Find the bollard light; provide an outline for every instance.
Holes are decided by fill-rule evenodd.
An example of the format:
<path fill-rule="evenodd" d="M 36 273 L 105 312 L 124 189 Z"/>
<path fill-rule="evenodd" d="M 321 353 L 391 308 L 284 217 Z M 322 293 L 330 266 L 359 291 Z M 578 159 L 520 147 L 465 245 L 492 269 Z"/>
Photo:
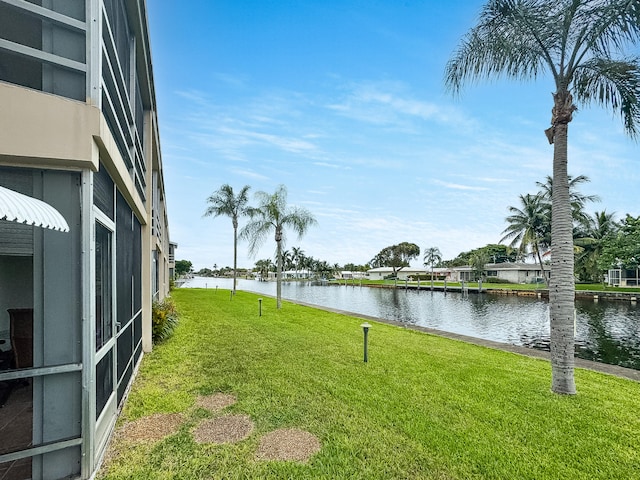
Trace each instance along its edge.
<path fill-rule="evenodd" d="M 363 329 L 364 337 L 364 362 L 367 363 L 368 361 L 368 334 L 369 328 L 372 326 L 367 322 L 364 323 L 360 325 Z"/>
<path fill-rule="evenodd" d="M 262 298 L 260 298 L 258 299 L 259 305 L 259 316 L 262 316 Z"/>

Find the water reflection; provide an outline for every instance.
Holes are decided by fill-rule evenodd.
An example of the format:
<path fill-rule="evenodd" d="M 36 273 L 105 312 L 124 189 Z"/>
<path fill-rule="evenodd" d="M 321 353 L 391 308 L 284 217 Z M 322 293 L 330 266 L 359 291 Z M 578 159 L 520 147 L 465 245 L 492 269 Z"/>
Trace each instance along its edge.
<path fill-rule="evenodd" d="M 283 298 L 334 308 L 490 340 L 549 350 L 549 310 L 547 300 L 531 297 L 523 297 L 508 295 L 472 294 L 433 292 L 427 289 L 416 290 L 372 288 L 349 285 L 314 286 L 306 283 L 283 283 Z M 578 357 L 632 368 L 640 369 L 640 308 L 625 301 L 604 301 L 576 300 L 576 353 Z M 275 295 L 275 283 L 240 279 L 238 289 L 271 295 Z M 195 278 L 186 283 L 185 287 L 230 288 L 232 284 L 228 279 Z"/>
<path fill-rule="evenodd" d="M 625 302 L 616 302 L 612 304 L 605 302 L 580 302 L 576 307 L 578 319 L 577 338 L 583 340 L 584 344 L 580 345 L 580 357 L 607 363 L 611 363 L 632 368 L 640 368 L 640 343 L 639 339 L 640 329 L 640 314 L 637 308 L 633 308 Z"/>

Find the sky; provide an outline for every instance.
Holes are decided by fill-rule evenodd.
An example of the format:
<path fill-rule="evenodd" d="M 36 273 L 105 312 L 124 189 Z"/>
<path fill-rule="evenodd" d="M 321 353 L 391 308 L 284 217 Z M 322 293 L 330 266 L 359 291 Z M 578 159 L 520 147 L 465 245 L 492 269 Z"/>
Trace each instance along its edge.
<path fill-rule="evenodd" d="M 289 205 L 308 209 L 318 221 L 302 238 L 288 231 L 285 248 L 298 247 L 307 255 L 334 264 L 367 264 L 382 248 L 402 242 L 416 243 L 423 250 L 438 246 L 445 260 L 501 239 L 509 206 L 519 206 L 519 195 L 538 192 L 537 184 L 552 174 L 553 149 L 543 133 L 551 120 L 553 82 L 546 76 L 525 83 L 497 80 L 468 84 L 458 97 L 444 87 L 445 67 L 465 33 L 475 24 L 483 2 L 474 0 L 265 0 L 154 0 L 147 2 L 165 187 L 171 240 L 178 243 L 176 259 L 191 261 L 195 269 L 233 266 L 233 231 L 230 217 L 204 217 L 208 197 L 225 183 L 237 191 L 249 184 L 251 202 L 256 191 L 273 193 L 280 184 L 287 188 Z M 638 198 L 640 144 L 625 135 L 620 116 L 599 106 L 580 106 L 569 127 L 569 175 L 587 175 L 591 181 L 580 188 L 581 193 L 600 196 L 601 202 L 588 206 L 589 211 L 616 212 L 618 218 L 640 214 Z M 238 243 L 238 267 L 251 268 L 257 260 L 274 257 L 275 241 L 270 237 L 254 257 L 249 256 L 247 242 Z M 422 254 L 411 266 L 422 265 Z"/>

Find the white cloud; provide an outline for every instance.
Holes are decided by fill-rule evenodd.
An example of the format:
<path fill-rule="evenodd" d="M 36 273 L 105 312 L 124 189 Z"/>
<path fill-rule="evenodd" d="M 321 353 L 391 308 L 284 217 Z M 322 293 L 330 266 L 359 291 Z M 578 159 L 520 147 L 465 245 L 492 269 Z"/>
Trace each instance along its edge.
<path fill-rule="evenodd" d="M 267 180 L 269 178 L 256 172 L 255 171 L 237 168 L 232 168 L 228 170 L 234 174 L 242 177 L 249 178 L 255 180 Z"/>
<path fill-rule="evenodd" d="M 458 128 L 472 128 L 473 122 L 453 106 L 425 101 L 414 98 L 405 86 L 398 82 L 369 82 L 349 85 L 347 95 L 339 102 L 326 104 L 327 108 L 341 115 L 364 122 L 381 125 L 392 125 L 408 127 L 407 122 L 412 119 L 443 124 L 454 125 Z"/>
<path fill-rule="evenodd" d="M 474 191 L 487 191 L 489 188 L 475 186 L 465 185 L 448 182 L 443 181 L 435 179 L 431 182 L 449 189 L 459 190 Z"/>

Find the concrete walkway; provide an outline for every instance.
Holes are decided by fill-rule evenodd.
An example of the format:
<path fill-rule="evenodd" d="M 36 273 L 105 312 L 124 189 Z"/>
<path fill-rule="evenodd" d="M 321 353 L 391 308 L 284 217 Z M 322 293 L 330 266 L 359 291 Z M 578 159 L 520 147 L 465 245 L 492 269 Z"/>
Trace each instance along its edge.
<path fill-rule="evenodd" d="M 371 316 L 297 301 L 287 299 L 286 301 L 322 310 L 395 326 L 427 333 L 472 344 L 510 352 L 526 356 L 543 359 L 549 361 L 550 359 L 550 353 L 545 351 L 472 337 L 468 336 L 439 330 Z M 640 370 L 632 369 L 598 362 L 575 358 L 575 366 L 581 368 L 617 376 L 635 381 L 640 382 Z"/>

